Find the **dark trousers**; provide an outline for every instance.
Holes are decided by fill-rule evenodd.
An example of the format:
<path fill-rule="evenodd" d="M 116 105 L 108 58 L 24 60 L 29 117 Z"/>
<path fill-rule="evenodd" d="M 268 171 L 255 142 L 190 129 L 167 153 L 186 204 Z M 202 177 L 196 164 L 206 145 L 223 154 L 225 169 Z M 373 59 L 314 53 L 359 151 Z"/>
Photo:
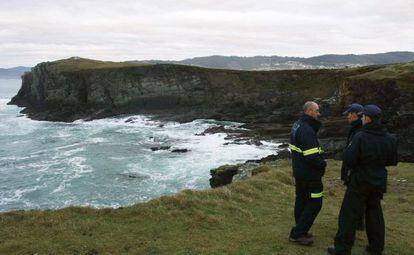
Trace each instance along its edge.
<path fill-rule="evenodd" d="M 295 220 L 296 225 L 291 229 L 290 237 L 297 238 L 307 234 L 317 216 L 321 209 L 322 205 L 322 199 L 323 185 L 321 180 L 317 181 L 311 181 L 309 182 L 296 180 L 296 196 L 294 212 Z"/>
<path fill-rule="evenodd" d="M 372 254 L 381 254 L 384 248 L 385 225 L 381 205 L 381 200 L 383 196 L 383 193 L 369 187 L 358 187 L 348 186 L 342 204 L 339 215 L 338 227 L 338 231 L 334 240 L 335 248 L 337 254 L 342 254 L 346 255 L 351 254 L 351 249 L 355 240 L 355 233 L 358 223 L 365 213 L 366 229 L 369 244 L 369 248 Z"/>

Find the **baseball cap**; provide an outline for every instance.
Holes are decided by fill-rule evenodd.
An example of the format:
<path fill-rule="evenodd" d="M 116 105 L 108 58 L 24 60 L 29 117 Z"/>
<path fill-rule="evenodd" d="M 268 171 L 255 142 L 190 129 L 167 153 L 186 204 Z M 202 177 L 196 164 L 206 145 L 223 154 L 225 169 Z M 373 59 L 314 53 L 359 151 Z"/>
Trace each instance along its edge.
<path fill-rule="evenodd" d="M 343 115 L 345 115 L 349 113 L 355 113 L 359 115 L 361 115 L 363 113 L 364 107 L 362 105 L 355 103 L 353 103 L 348 106 L 347 110 L 343 112 Z"/>
<path fill-rule="evenodd" d="M 365 115 L 372 117 L 376 117 L 380 115 L 381 115 L 382 111 L 378 106 L 372 104 L 364 106 L 363 113 Z"/>

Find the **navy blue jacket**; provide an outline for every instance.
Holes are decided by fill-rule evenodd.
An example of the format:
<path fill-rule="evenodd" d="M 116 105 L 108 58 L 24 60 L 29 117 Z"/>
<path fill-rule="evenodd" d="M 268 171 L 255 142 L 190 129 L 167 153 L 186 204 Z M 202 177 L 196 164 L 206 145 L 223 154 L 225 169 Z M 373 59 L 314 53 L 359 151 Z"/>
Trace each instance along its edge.
<path fill-rule="evenodd" d="M 360 119 L 357 120 L 351 123 L 351 127 L 348 133 L 347 142 L 345 148 L 345 149 L 348 147 L 352 140 L 355 134 L 362 130 L 362 120 Z M 342 162 L 341 173 L 341 181 L 342 179 L 345 183 L 345 184 L 349 182 L 349 177 L 351 170 L 344 162 Z"/>
<path fill-rule="evenodd" d="M 376 189 L 381 192 L 386 192 L 387 180 L 387 173 L 386 166 L 397 165 L 398 160 L 397 153 L 397 142 L 396 137 L 387 132 L 387 131 L 380 123 L 370 123 L 363 126 L 362 131 L 356 134 L 353 138 L 351 143 L 344 153 L 344 163 L 352 169 L 351 176 L 351 180 L 350 184 L 357 187 L 366 186 Z"/>
<path fill-rule="evenodd" d="M 322 151 L 320 147 L 319 142 L 316 135 L 321 126 L 320 122 L 310 116 L 304 114 L 292 127 L 290 144 L 292 163 L 294 178 L 301 181 L 320 181 L 325 171 L 326 163 L 321 155 Z"/>

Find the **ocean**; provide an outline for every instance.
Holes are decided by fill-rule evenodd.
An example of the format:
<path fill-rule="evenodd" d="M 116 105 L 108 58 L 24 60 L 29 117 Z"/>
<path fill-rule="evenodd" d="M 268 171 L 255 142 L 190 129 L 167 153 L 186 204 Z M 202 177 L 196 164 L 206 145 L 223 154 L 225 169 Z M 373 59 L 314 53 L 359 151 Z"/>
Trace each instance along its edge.
<path fill-rule="evenodd" d="M 196 136 L 209 127 L 220 125 L 230 128 L 239 128 L 242 123 L 218 121 L 202 119 L 187 123 L 157 121 L 151 115 L 135 115 L 121 116 L 91 121 L 77 121 L 70 123 L 39 121 L 32 120 L 19 113 L 22 108 L 6 104 L 17 92 L 21 84 L 20 79 L 0 79 L 0 211 L 39 209 L 53 209 L 71 206 L 88 206 L 97 208 L 110 207 L 115 208 L 145 201 L 165 195 L 170 195 L 185 189 L 194 189 L 199 190 L 209 188 L 210 169 L 226 164 L 241 163 L 249 159 L 257 159 L 277 152 L 278 143 L 263 142 L 263 146 L 230 144 L 224 146 L 226 134 L 222 133 Z M 152 151 L 151 147 L 172 146 L 169 150 Z M 172 153 L 171 149 L 188 149 L 187 153 Z"/>

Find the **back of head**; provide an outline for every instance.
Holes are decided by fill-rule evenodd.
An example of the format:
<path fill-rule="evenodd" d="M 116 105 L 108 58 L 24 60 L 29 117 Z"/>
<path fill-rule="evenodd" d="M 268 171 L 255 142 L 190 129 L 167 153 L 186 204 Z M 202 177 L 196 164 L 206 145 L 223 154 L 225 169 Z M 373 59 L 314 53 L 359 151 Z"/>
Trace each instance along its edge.
<path fill-rule="evenodd" d="M 372 121 L 372 122 L 376 123 L 380 123 L 381 121 L 382 111 L 377 105 L 371 104 L 369 105 L 364 106 L 363 113 L 363 115 L 368 116 L 369 116 Z"/>

